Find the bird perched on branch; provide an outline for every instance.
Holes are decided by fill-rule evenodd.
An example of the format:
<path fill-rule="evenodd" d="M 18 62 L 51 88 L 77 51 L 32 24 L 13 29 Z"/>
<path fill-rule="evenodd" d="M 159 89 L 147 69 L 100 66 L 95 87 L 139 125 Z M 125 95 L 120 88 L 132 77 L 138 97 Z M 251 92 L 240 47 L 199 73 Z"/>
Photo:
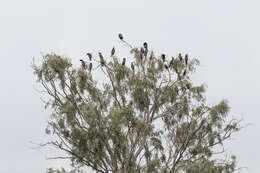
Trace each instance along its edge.
<path fill-rule="evenodd" d="M 92 54 L 90 53 L 85 54 L 88 56 L 90 61 L 92 61 Z"/>
<path fill-rule="evenodd" d="M 145 43 L 144 41 L 143 46 L 145 49 L 148 49 L 148 45 L 146 41 Z"/>
<path fill-rule="evenodd" d="M 83 69 L 86 69 L 87 68 L 86 65 L 85 61 L 81 59 L 80 58 L 81 64 Z"/>
<path fill-rule="evenodd" d="M 123 58 L 122 65 L 125 66 L 126 60 L 126 58 Z"/>
<path fill-rule="evenodd" d="M 180 52 L 178 56 L 180 61 L 182 61 L 183 57 L 182 59 L 182 56 Z"/>
<path fill-rule="evenodd" d="M 91 72 L 92 68 L 92 63 L 90 63 L 89 66 L 89 72 Z"/>
<path fill-rule="evenodd" d="M 113 47 L 111 51 L 111 57 L 114 56 L 115 52 L 115 48 Z"/>
<path fill-rule="evenodd" d="M 188 54 L 185 54 L 185 63 L 187 66 L 188 62 Z"/>
<path fill-rule="evenodd" d="M 144 49 L 144 53 L 145 57 L 147 57 L 148 51 L 148 46 L 147 42 L 144 42 L 143 45 Z"/>
<path fill-rule="evenodd" d="M 120 40 L 123 40 L 123 36 L 120 32 L 118 35 L 118 36 Z"/>
<path fill-rule="evenodd" d="M 183 76 L 187 75 L 186 74 L 186 68 L 183 73 Z"/>
<path fill-rule="evenodd" d="M 102 56 L 101 52 L 97 53 L 99 54 L 101 66 L 104 66 L 105 65 L 105 61 L 103 55 Z"/>
<path fill-rule="evenodd" d="M 165 54 L 162 54 L 161 57 L 163 61 L 164 62 L 165 62 L 165 58 L 166 58 Z"/>
<path fill-rule="evenodd" d="M 131 62 L 131 68 L 133 72 L 134 70 L 134 64 L 135 63 Z"/>
<path fill-rule="evenodd" d="M 174 58 L 173 56 L 170 62 L 170 66 L 172 66 L 174 62 Z"/>

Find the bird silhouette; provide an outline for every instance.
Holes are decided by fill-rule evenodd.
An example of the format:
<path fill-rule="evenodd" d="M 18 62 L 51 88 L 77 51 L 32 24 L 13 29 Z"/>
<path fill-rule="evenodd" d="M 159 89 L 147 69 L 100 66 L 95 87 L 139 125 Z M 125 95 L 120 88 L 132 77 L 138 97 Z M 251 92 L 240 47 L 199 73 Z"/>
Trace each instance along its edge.
<path fill-rule="evenodd" d="M 114 56 L 115 52 L 115 48 L 113 47 L 111 51 L 111 57 Z"/>
<path fill-rule="evenodd" d="M 144 41 L 143 46 L 145 49 L 148 49 L 148 45 L 146 41 L 145 43 Z"/>
<path fill-rule="evenodd" d="M 89 72 L 91 72 L 92 68 L 92 63 L 90 63 L 89 66 Z"/>
<path fill-rule="evenodd" d="M 162 54 L 161 57 L 163 61 L 164 63 L 165 61 L 165 56 L 166 58 L 165 54 Z"/>
<path fill-rule="evenodd" d="M 101 52 L 97 53 L 99 54 L 101 66 L 104 66 L 105 65 L 105 61 L 103 56 Z"/>
<path fill-rule="evenodd" d="M 135 63 L 131 62 L 131 68 L 133 72 L 134 70 L 134 64 Z"/>
<path fill-rule="evenodd" d="M 86 64 L 84 60 L 80 59 L 82 67 L 84 68 L 82 69 L 86 69 Z"/>
<path fill-rule="evenodd" d="M 185 63 L 187 66 L 188 62 L 188 54 L 185 54 Z"/>
<path fill-rule="evenodd" d="M 186 74 L 186 68 L 183 73 L 183 76 L 187 75 Z"/>
<path fill-rule="evenodd" d="M 90 53 L 85 54 L 88 56 L 90 61 L 92 61 L 92 54 Z"/>
<path fill-rule="evenodd" d="M 173 56 L 170 62 L 170 66 L 172 66 L 174 62 L 174 58 Z"/>
<path fill-rule="evenodd" d="M 182 61 L 182 56 L 180 52 L 178 56 L 180 61 Z"/>
<path fill-rule="evenodd" d="M 118 35 L 118 36 L 120 40 L 123 40 L 123 36 L 120 32 Z"/>
<path fill-rule="evenodd" d="M 126 58 L 123 58 L 122 65 L 125 66 L 126 60 Z"/>

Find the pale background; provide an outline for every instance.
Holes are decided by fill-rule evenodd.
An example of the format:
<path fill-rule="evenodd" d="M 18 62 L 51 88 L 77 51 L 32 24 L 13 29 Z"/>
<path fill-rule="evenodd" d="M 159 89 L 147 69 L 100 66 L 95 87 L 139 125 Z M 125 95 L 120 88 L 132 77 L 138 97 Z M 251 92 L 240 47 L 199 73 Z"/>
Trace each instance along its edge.
<path fill-rule="evenodd" d="M 0 57 L 1 61 L 0 76 L 0 123 L 0 173 L 29 173 L 44 172 L 49 167 L 58 168 L 62 166 L 66 167 L 68 163 L 63 161 L 46 160 L 47 157 L 56 156 L 60 154 L 54 149 L 34 149 L 30 141 L 39 142 L 46 142 L 48 137 L 43 134 L 49 112 L 45 110 L 40 99 L 40 94 L 34 89 L 40 87 L 36 83 L 30 67 L 33 56 L 39 62 L 41 53 L 55 52 L 69 57 L 79 65 L 78 61 L 86 51 L 109 51 L 113 45 L 118 47 L 122 46 L 119 42 L 117 36 L 119 32 L 123 33 L 126 39 L 136 45 L 141 45 L 143 41 L 147 41 L 150 47 L 155 49 L 159 53 L 164 52 L 168 55 L 175 55 L 181 52 L 197 58 L 202 62 L 194 78 L 196 82 L 207 83 L 208 88 L 207 92 L 208 102 L 214 104 L 224 98 L 229 100 L 231 108 L 230 116 L 244 119 L 243 125 L 252 124 L 237 135 L 227 145 L 228 152 L 237 155 L 240 167 L 247 167 L 242 173 L 258 173 L 260 151 L 259 126 L 260 118 L 259 113 L 260 83 L 259 79 L 260 69 L 260 33 L 260 2 L 255 0 L 214 0 L 179 1 L 131 0 L 126 1 L 118 0 L 90 1 L 27 0 L 19 1 L 0 1 Z"/>

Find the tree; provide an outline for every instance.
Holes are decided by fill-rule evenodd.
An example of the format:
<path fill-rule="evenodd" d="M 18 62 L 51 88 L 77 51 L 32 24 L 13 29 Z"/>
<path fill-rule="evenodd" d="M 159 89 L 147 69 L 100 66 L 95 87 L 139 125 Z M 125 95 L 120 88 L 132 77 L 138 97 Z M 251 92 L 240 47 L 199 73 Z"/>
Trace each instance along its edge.
<path fill-rule="evenodd" d="M 191 59 L 186 55 L 179 54 L 171 58 L 167 58 L 165 54 L 157 55 L 151 50 L 146 42 L 140 47 L 133 47 L 125 41 L 122 34 L 118 36 L 122 42 L 130 47 L 131 58 L 119 58 L 114 47 L 109 58 L 100 52 L 97 56 L 88 53 L 89 60 L 83 61 L 85 66 L 74 67 L 69 59 L 52 53 L 44 55 L 42 64 L 38 66 L 34 63 L 32 65 L 38 81 L 43 87 L 49 98 L 45 103 L 52 111 L 51 118 L 46 129 L 46 134 L 55 135 L 57 139 L 43 144 L 55 146 L 66 153 L 66 157 L 56 157 L 70 159 L 74 172 L 84 171 L 86 167 L 92 168 L 95 172 L 106 173 L 110 172 L 117 173 L 141 173 L 145 172 L 152 173 L 230 173 L 236 171 L 236 161 L 235 156 L 223 159 L 225 152 L 223 142 L 229 139 L 233 133 L 241 130 L 240 121 L 228 118 L 229 107 L 226 99 L 213 106 L 209 106 L 204 95 L 205 89 L 204 85 L 195 86 L 191 80 L 191 75 L 199 64 L 198 59 Z M 90 63 L 94 65 L 92 71 L 87 69 Z M 103 80 L 96 80 L 102 74 Z M 55 172 L 52 168 L 48 172 Z"/>

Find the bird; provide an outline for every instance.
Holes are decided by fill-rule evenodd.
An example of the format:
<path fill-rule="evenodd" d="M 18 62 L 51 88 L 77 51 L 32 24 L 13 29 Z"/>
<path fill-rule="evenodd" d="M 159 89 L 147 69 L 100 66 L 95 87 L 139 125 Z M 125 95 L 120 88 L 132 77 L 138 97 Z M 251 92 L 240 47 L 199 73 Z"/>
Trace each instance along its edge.
<path fill-rule="evenodd" d="M 187 75 L 186 74 L 186 68 L 183 73 L 183 76 Z"/>
<path fill-rule="evenodd" d="M 180 52 L 178 56 L 180 61 L 182 61 L 182 56 Z"/>
<path fill-rule="evenodd" d="M 113 47 L 111 51 L 111 57 L 114 56 L 115 52 L 115 48 Z"/>
<path fill-rule="evenodd" d="M 188 54 L 185 54 L 185 63 L 187 66 L 188 62 Z"/>
<path fill-rule="evenodd" d="M 186 88 L 189 89 L 190 89 L 190 85 L 188 84 L 186 84 Z"/>
<path fill-rule="evenodd" d="M 86 69 L 86 64 L 84 60 L 80 59 L 82 67 L 84 68 L 82 69 Z"/>
<path fill-rule="evenodd" d="M 123 40 L 123 36 L 120 32 L 118 35 L 118 36 L 120 40 Z"/>
<path fill-rule="evenodd" d="M 92 61 L 92 54 L 90 53 L 85 54 L 88 56 L 90 61 Z"/>
<path fill-rule="evenodd" d="M 170 66 L 172 66 L 174 62 L 174 58 L 173 56 L 170 62 Z"/>
<path fill-rule="evenodd" d="M 164 63 L 165 61 L 165 54 L 162 54 L 161 57 L 163 61 Z"/>
<path fill-rule="evenodd" d="M 104 58 L 102 54 L 100 53 L 102 52 L 98 52 L 100 59 L 101 66 L 104 66 L 105 64 Z"/>
<path fill-rule="evenodd" d="M 148 45 L 146 41 L 145 43 L 144 41 L 143 46 L 145 49 L 148 49 Z"/>
<path fill-rule="evenodd" d="M 133 72 L 134 70 L 134 64 L 135 63 L 131 62 L 131 68 Z"/>
<path fill-rule="evenodd" d="M 91 72 L 92 68 L 92 63 L 90 63 L 89 66 L 89 72 Z"/>
<path fill-rule="evenodd" d="M 126 60 L 126 58 L 123 58 L 122 65 L 125 66 Z"/>

